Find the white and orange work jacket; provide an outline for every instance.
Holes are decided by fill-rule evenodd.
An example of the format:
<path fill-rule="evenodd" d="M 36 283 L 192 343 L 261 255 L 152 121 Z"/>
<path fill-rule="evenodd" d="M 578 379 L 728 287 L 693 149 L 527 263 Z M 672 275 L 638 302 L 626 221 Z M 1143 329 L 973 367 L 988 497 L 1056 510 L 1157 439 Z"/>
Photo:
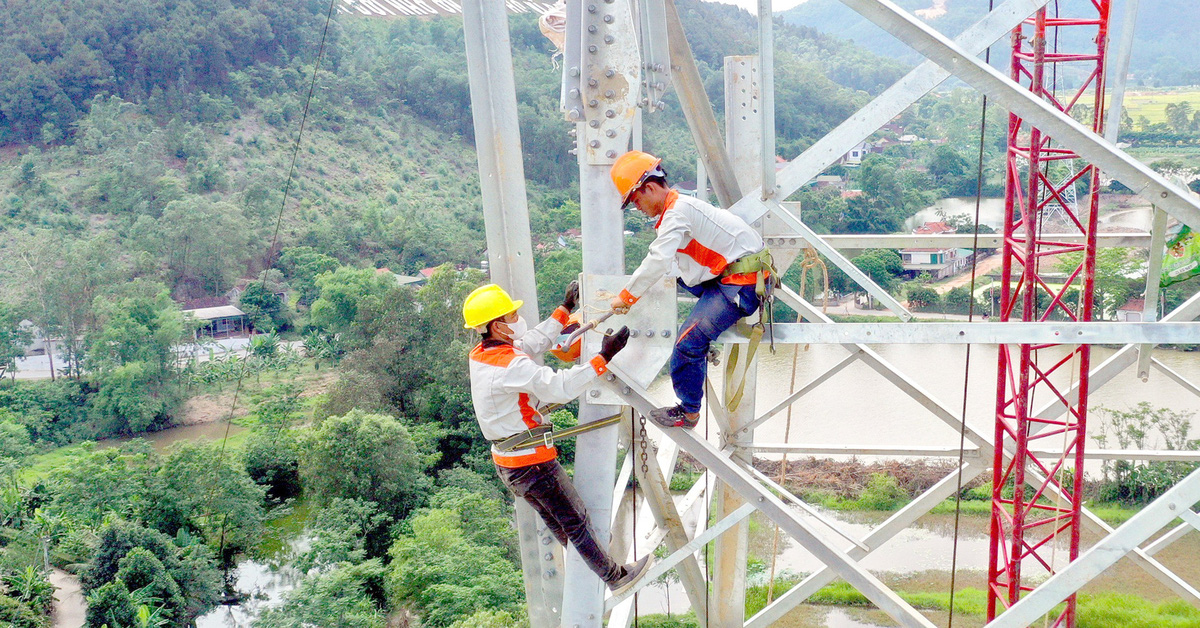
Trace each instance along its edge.
<path fill-rule="evenodd" d="M 607 371 L 605 358 L 596 355 L 589 363 L 558 371 L 536 363 L 530 356 L 537 356 L 548 349 L 567 321 L 568 314 L 565 308 L 559 307 L 550 318 L 527 331 L 514 345 L 498 341 L 484 341 L 471 351 L 469 361 L 472 401 L 477 420 L 484 435 L 489 441 L 499 441 L 547 422 L 536 409 L 540 402 L 566 403 L 578 397 L 595 377 Z M 545 445 L 503 453 L 493 444 L 492 457 L 497 465 L 508 468 L 519 468 L 556 459 L 557 448 Z"/>
<path fill-rule="evenodd" d="M 762 236 L 744 221 L 732 213 L 691 197 L 682 197 L 672 189 L 666 198 L 666 207 L 655 225 L 657 236 L 650 245 L 648 253 L 619 295 L 622 300 L 632 305 L 656 282 L 669 273 L 676 274 L 689 287 L 721 276 L 728 265 L 745 256 L 760 252 L 764 247 Z M 753 272 L 721 278 L 723 283 L 735 285 L 751 285 L 757 280 Z"/>

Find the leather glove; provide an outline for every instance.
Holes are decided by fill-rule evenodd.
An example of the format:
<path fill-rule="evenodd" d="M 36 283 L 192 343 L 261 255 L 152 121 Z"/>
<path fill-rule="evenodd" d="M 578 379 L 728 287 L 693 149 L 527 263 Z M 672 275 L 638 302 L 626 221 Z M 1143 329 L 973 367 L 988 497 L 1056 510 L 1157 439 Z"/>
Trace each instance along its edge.
<path fill-rule="evenodd" d="M 578 281 L 572 281 L 567 287 L 562 305 L 568 312 L 573 312 L 577 306 L 579 295 L 579 286 Z"/>
<path fill-rule="evenodd" d="M 630 329 L 624 325 L 621 329 L 612 335 L 604 337 L 601 344 L 601 349 L 599 353 L 607 362 L 612 360 L 615 355 L 625 347 L 630 336 Z"/>

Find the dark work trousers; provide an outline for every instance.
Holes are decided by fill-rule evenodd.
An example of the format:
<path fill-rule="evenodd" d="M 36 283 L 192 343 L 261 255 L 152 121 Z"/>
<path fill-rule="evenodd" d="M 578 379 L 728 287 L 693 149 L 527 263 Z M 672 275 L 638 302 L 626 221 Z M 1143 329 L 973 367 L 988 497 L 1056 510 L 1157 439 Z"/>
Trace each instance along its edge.
<path fill-rule="evenodd" d="M 674 391 L 684 412 L 697 413 L 701 410 L 707 365 L 707 356 L 711 342 L 740 319 L 752 314 L 759 308 L 759 299 L 755 291 L 756 285 L 740 286 L 721 284 L 717 278 L 694 286 L 688 286 L 679 280 L 678 285 L 699 299 L 690 314 L 682 325 L 670 361 L 670 370 Z"/>
<path fill-rule="evenodd" d="M 512 493 L 528 502 L 537 512 L 558 541 L 565 548 L 569 541 L 591 569 L 606 583 L 612 583 L 624 574 L 623 568 L 615 563 L 596 540 L 591 529 L 584 504 L 564 470 L 556 459 L 548 462 L 517 468 L 496 467 L 499 477 Z"/>

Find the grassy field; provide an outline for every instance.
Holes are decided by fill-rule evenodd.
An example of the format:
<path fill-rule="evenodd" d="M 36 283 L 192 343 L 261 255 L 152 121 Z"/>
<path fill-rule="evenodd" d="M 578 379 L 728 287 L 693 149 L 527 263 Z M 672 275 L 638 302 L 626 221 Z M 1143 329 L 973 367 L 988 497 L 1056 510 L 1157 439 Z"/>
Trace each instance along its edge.
<path fill-rule="evenodd" d="M 1141 116 L 1145 116 L 1152 123 L 1166 122 L 1165 108 L 1170 103 L 1188 102 L 1196 109 L 1200 110 L 1200 89 L 1194 88 L 1179 88 L 1166 90 L 1148 90 L 1128 91 L 1125 96 L 1124 107 L 1136 124 Z"/>

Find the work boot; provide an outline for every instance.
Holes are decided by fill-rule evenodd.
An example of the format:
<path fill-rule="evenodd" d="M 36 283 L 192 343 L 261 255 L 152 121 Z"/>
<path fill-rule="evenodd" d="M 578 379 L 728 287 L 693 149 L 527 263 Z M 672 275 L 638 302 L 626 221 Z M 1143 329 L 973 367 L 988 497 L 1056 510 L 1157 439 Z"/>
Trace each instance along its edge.
<path fill-rule="evenodd" d="M 698 423 L 698 413 L 687 413 L 681 406 L 677 406 L 660 408 L 652 410 L 649 416 L 657 425 L 664 427 L 682 427 L 688 429 L 694 429 Z"/>
<path fill-rule="evenodd" d="M 623 575 L 619 578 L 608 585 L 611 589 L 614 597 L 621 595 L 639 581 L 646 573 L 649 569 L 650 565 L 649 560 L 651 555 L 647 554 L 634 563 L 627 564 L 622 567 Z"/>

